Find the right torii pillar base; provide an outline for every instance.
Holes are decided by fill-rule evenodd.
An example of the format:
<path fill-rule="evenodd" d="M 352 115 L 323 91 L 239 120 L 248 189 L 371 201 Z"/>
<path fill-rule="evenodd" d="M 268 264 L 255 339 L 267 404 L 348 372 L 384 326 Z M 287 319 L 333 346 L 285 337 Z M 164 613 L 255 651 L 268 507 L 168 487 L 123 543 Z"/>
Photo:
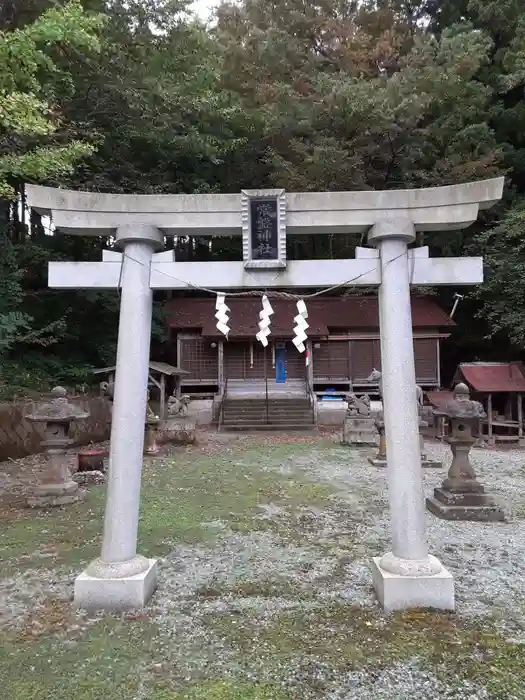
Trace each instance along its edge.
<path fill-rule="evenodd" d="M 413 608 L 424 608 L 453 611 L 455 607 L 454 584 L 452 575 L 445 568 L 440 565 L 439 561 L 430 555 L 429 559 L 433 561 L 438 572 L 434 574 L 419 575 L 399 574 L 390 572 L 381 567 L 381 557 L 374 557 L 371 562 L 372 578 L 377 597 L 384 610 L 388 612 Z"/>

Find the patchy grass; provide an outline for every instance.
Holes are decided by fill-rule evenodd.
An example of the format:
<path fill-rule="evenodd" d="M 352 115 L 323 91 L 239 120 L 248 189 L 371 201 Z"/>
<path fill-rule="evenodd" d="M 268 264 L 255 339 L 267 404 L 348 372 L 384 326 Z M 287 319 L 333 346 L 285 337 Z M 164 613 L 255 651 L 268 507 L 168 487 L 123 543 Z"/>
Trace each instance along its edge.
<path fill-rule="evenodd" d="M 181 694 L 177 694 L 175 697 L 167 691 L 161 695 L 154 696 L 154 700 L 290 700 L 290 696 L 281 689 L 275 687 L 269 684 L 254 684 L 252 685 L 240 682 L 234 682 L 221 681 L 217 682 L 209 682 L 200 684 L 193 687 Z"/>
<path fill-rule="evenodd" d="M 370 578 L 363 563 L 375 549 L 382 550 L 385 474 L 368 468 L 361 453 L 307 440 L 280 441 L 262 438 L 239 441 L 226 447 L 181 449 L 172 457 L 146 462 L 139 538 L 141 554 L 162 557 L 160 588 L 146 612 L 121 616 L 89 616 L 73 609 L 70 601 L 72 574 L 99 552 L 105 487 L 90 488 L 85 502 L 68 508 L 45 511 L 10 510 L 2 523 L 0 554 L 3 563 L 0 590 L 6 606 L 18 595 L 15 612 L 0 629 L 0 679 L 2 700 L 223 700 L 365 700 L 387 697 L 375 689 L 382 671 L 392 672 L 401 683 L 411 676 L 414 661 L 445 687 L 427 698 L 513 700 L 525 698 L 524 644 L 512 642 L 502 628 L 512 613 L 492 606 L 493 615 L 480 619 L 423 611 L 386 616 L 373 601 Z M 368 678 L 366 691 L 347 691 L 348 677 L 361 672 Z M 401 696 L 393 691 L 389 698 L 413 697 L 411 689 Z M 461 691 L 460 684 L 471 682 L 475 690 Z M 352 481 L 344 482 L 349 472 L 355 473 Z M 486 591 L 487 606 L 492 592 Z"/>
<path fill-rule="evenodd" d="M 313 610 L 294 609 L 282 612 L 269 624 L 261 625 L 258 620 L 213 614 L 206 621 L 236 649 L 248 667 L 263 660 L 268 668 L 288 668 L 298 659 L 303 660 L 303 682 L 321 693 L 326 693 L 337 679 L 346 673 L 368 667 L 377 670 L 416 658 L 439 678 L 453 686 L 458 680 L 473 681 L 486 687 L 490 698 L 525 698 L 525 669 L 520 661 L 525 651 L 525 644 L 510 643 L 489 624 L 468 624 L 451 614 L 428 611 L 412 611 L 386 616 L 376 609 L 368 610 L 347 604 L 331 603 Z M 324 669 L 321 679 L 318 669 Z"/>
<path fill-rule="evenodd" d="M 45 635 L 32 640 L 18 634 L 3 634 L 0 652 L 0 680 L 3 689 L 2 696 L 6 700 L 70 700 L 129 700 L 141 689 L 143 681 L 142 676 L 154 660 L 152 641 L 155 631 L 148 623 L 127 620 L 125 622 L 115 618 L 109 617 L 91 626 L 88 632 L 73 629 L 66 635 L 63 629 L 54 629 L 55 634 Z"/>
<path fill-rule="evenodd" d="M 143 479 L 141 517 L 139 527 L 139 549 L 148 556 L 163 556 L 177 543 L 209 542 L 214 536 L 213 528 L 206 527 L 205 522 L 222 521 L 238 532 L 249 531 L 262 503 L 279 502 L 292 509 L 306 503 L 321 505 L 328 500 L 330 489 L 296 476 L 292 479 L 273 470 L 261 471 L 262 466 L 271 467 L 288 458 L 291 452 L 307 452 L 309 444 L 278 445 L 272 449 L 263 445 L 226 455 L 201 455 L 197 449 L 183 450 L 174 458 L 149 462 L 145 468 Z M 0 544 L 0 557 L 8 572 L 27 568 L 53 568 L 60 565 L 81 566 L 99 554 L 105 498 L 105 486 L 89 488 L 85 501 L 66 508 L 44 510 L 10 509 L 10 517 L 2 523 L 2 536 Z M 269 520 L 266 524 L 270 529 L 273 525 Z"/>

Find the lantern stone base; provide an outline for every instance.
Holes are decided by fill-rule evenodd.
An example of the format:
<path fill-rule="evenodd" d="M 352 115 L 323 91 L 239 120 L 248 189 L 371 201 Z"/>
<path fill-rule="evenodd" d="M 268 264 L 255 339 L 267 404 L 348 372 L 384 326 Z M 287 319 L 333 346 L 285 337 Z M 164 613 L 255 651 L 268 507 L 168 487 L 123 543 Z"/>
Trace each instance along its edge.
<path fill-rule="evenodd" d="M 362 445 L 376 446 L 378 442 L 377 433 L 374 419 L 369 417 L 348 417 L 344 420 L 342 444 L 347 446 Z"/>
<path fill-rule="evenodd" d="M 435 488 L 433 497 L 425 499 L 427 508 L 432 514 L 442 519 L 461 521 L 494 522 L 507 520 L 502 507 L 497 504 L 492 496 L 482 491 L 470 492 L 453 491 L 443 488 Z"/>
<path fill-rule="evenodd" d="M 432 609 L 453 611 L 455 607 L 454 584 L 452 575 L 444 568 L 439 565 L 441 569 L 438 574 L 420 576 L 396 574 L 385 570 L 380 565 L 381 557 L 373 557 L 371 565 L 373 584 L 380 603 L 385 611 L 391 611 L 428 608 Z M 433 556 L 429 558 L 439 564 Z"/>
<path fill-rule="evenodd" d="M 156 559 L 150 559 L 148 569 L 138 574 L 121 578 L 113 577 L 95 577 L 90 575 L 85 571 L 76 578 L 74 588 L 74 606 L 89 611 L 113 611 L 118 612 L 143 608 L 150 600 L 157 586 L 157 563 Z"/>
<path fill-rule="evenodd" d="M 69 481 L 61 484 L 52 483 L 46 484 L 40 484 L 32 488 L 27 497 L 27 505 L 32 508 L 36 508 L 57 507 L 72 504 L 83 500 L 85 496 L 85 492 L 79 489 L 78 484 L 73 481 Z"/>

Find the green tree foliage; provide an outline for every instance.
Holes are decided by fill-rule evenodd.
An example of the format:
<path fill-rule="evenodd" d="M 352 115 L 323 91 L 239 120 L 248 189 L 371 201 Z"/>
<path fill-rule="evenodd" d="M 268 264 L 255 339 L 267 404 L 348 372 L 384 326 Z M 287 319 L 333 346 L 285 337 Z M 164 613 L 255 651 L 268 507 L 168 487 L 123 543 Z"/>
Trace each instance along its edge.
<path fill-rule="evenodd" d="M 61 123 L 54 99 L 58 89 L 72 88 L 73 76 L 58 68 L 55 55 L 72 50 L 95 52 L 100 48 L 97 33 L 102 27 L 102 16 L 86 14 L 78 0 L 71 0 L 64 7 L 50 8 L 31 24 L 22 27 L 0 32 L 0 197 L 13 198 L 16 194 L 16 183 L 26 180 L 37 181 L 61 178 L 70 173 L 79 159 L 93 152 L 93 148 L 89 143 L 76 140 Z"/>
<path fill-rule="evenodd" d="M 491 337 L 497 339 L 506 337 L 518 348 L 525 348 L 525 286 L 521 282 L 525 277 L 525 199 L 520 197 L 497 224 L 479 233 L 475 242 L 476 250 L 483 254 L 485 265 L 485 283 L 475 291 L 474 296 L 482 302 L 479 308 L 479 316 L 487 321 Z"/>
<path fill-rule="evenodd" d="M 247 0 L 219 5 L 215 25 L 207 28 L 191 14 L 190 0 L 27 0 L 11 0 L 0 7 L 0 185 L 5 196 L 23 192 L 20 182 L 30 180 L 98 191 L 153 193 L 202 192 L 237 192 L 242 188 L 283 186 L 289 191 L 406 188 L 455 183 L 506 173 L 510 185 L 505 203 L 470 230 L 420 237 L 436 256 L 482 251 L 487 259 L 487 283 L 469 299 L 469 313 L 461 317 L 462 344 L 485 354 L 487 327 L 507 353 L 506 338 L 521 346 L 520 306 L 516 297 L 510 314 L 503 313 L 505 293 L 516 294 L 505 254 L 516 270 L 523 251 L 516 241 L 522 209 L 513 201 L 525 195 L 525 22 L 521 0 Z M 0 208 L 0 232 L 8 238 L 1 272 L 7 292 L 0 308 L 0 339 L 16 373 L 24 374 L 17 357 L 28 358 L 35 374 L 76 381 L 86 376 L 90 365 L 111 364 L 114 359 L 119 298 L 116 293 L 58 292 L 47 289 L 45 269 L 49 260 L 98 260 L 107 240 L 48 235 L 38 216 L 15 204 Z M 352 257 L 358 236 L 290 237 L 290 258 Z M 239 240 L 186 238 L 172 242 L 179 260 L 218 259 L 241 255 Z M 448 307 L 452 289 L 441 295 Z"/>
<path fill-rule="evenodd" d="M 0 15 L 3 23 L 0 30 L 0 289 L 0 357 L 3 366 L 2 384 L 11 381 L 5 355 L 15 348 L 47 347 L 56 341 L 56 334 L 65 329 L 65 318 L 55 315 L 47 318 L 43 324 L 35 324 L 33 309 L 27 304 L 25 270 L 19 261 L 25 252 L 23 244 L 29 242 L 23 220 L 26 215 L 23 204 L 16 201 L 15 197 L 21 191 L 21 183 L 30 180 L 41 182 L 50 181 L 58 182 L 71 172 L 78 161 L 93 152 L 92 145 L 75 137 L 73 126 L 64 122 L 58 104 L 58 94 L 74 90 L 73 75 L 57 64 L 68 51 L 94 53 L 101 48 L 97 36 L 103 25 L 102 15 L 86 14 L 80 2 L 74 0 L 62 6 L 37 8 L 26 5 L 22 17 L 12 3 L 4 4 Z"/>

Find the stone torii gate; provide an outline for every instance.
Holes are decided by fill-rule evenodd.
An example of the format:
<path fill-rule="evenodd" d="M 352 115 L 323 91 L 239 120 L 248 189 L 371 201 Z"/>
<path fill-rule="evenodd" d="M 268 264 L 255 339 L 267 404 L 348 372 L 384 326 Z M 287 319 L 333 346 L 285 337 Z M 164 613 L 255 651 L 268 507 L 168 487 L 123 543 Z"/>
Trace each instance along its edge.
<path fill-rule="evenodd" d="M 104 251 L 102 262 L 58 262 L 49 264 L 49 287 L 68 289 L 121 289 L 121 300 L 107 498 L 101 555 L 75 581 L 75 604 L 82 607 L 116 610 L 144 606 L 156 587 L 156 562 L 136 553 L 150 341 L 153 290 L 201 287 L 225 291 L 238 288 L 322 287 L 362 285 L 379 287 L 379 306 L 384 410 L 388 463 L 388 483 L 392 544 L 391 551 L 372 561 L 373 582 L 380 601 L 387 610 L 419 607 L 454 609 L 453 577 L 428 551 L 425 533 L 425 509 L 420 458 L 417 406 L 414 399 L 415 371 L 409 285 L 471 285 L 483 282 L 482 258 L 430 258 L 427 248 L 407 249 L 418 231 L 444 231 L 465 228 L 477 220 L 479 209 L 489 208 L 501 198 L 504 181 L 500 178 L 460 185 L 414 190 L 319 193 L 286 193 L 282 190 L 245 191 L 239 194 L 187 195 L 117 195 L 69 191 L 28 185 L 27 203 L 41 214 L 50 216 L 57 231 L 70 235 L 114 236 L 116 251 Z M 357 248 L 355 260 L 286 261 L 286 235 L 366 232 L 370 248 Z M 175 262 L 172 251 L 161 252 L 165 235 L 243 235 L 243 262 Z"/>

